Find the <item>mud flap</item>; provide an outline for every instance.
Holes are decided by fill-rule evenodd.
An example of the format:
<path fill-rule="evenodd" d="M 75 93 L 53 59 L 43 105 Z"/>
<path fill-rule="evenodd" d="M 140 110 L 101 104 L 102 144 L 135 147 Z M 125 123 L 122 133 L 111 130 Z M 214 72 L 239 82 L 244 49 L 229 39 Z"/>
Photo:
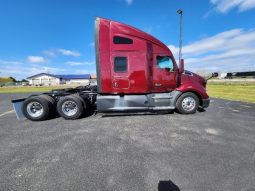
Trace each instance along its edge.
<path fill-rule="evenodd" d="M 23 113 L 22 110 L 22 105 L 25 99 L 19 99 L 17 100 L 12 100 L 13 107 L 14 109 L 18 120 L 25 120 L 26 118 Z"/>

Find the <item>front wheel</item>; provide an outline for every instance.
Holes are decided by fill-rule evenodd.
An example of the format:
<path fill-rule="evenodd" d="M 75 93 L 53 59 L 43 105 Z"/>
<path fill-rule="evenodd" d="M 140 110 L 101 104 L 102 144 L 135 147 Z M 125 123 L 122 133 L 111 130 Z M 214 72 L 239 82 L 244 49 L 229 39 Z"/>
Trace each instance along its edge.
<path fill-rule="evenodd" d="M 184 114 L 191 114 L 196 112 L 198 108 L 199 104 L 199 100 L 197 96 L 193 93 L 189 92 L 182 94 L 178 99 L 176 103 L 176 107 L 179 113 Z"/>

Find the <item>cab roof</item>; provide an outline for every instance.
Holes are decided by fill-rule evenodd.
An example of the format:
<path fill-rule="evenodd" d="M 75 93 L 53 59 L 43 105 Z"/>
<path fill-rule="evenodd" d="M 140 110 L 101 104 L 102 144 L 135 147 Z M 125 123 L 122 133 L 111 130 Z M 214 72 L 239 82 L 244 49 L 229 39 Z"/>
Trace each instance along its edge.
<path fill-rule="evenodd" d="M 162 42 L 151 35 L 143 31 L 129 25 L 115 21 L 112 20 L 99 17 L 96 17 L 96 20 L 98 20 L 109 23 L 113 28 L 118 28 L 121 34 L 125 34 L 131 36 L 137 37 L 152 42 L 152 43 L 157 45 L 170 52 L 171 52 L 169 48 L 163 43 Z"/>

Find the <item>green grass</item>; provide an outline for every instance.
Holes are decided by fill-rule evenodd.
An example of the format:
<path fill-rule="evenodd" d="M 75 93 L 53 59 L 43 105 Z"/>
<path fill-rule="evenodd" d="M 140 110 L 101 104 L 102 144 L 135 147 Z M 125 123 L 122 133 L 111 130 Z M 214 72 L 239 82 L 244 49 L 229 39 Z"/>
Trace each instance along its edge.
<path fill-rule="evenodd" d="M 52 90 L 53 89 L 61 89 L 73 87 L 74 86 L 59 86 L 43 87 L 32 87 L 28 86 L 20 87 L 15 87 L 11 86 L 13 87 L 0 87 L 0 93 L 24 93 L 41 92 L 47 92 Z"/>
<path fill-rule="evenodd" d="M 207 90 L 210 97 L 222 98 L 230 100 L 242 101 L 246 102 L 250 102 L 255 103 L 255 83 L 237 83 L 231 82 L 233 83 L 209 83 L 207 86 Z"/>

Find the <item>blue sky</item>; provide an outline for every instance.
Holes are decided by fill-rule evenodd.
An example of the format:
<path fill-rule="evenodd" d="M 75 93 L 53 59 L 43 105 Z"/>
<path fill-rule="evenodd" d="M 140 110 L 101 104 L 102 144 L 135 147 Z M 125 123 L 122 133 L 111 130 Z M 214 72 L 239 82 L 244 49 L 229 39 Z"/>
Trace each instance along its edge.
<path fill-rule="evenodd" d="M 94 18 L 98 16 L 116 20 L 134 26 L 151 34 L 169 46 L 177 58 L 178 46 L 179 18 L 175 11 L 181 7 L 184 11 L 183 54 L 187 69 L 197 72 L 227 71 L 227 72 L 255 70 L 255 0 L 159 0 L 155 1 L 149 0 L 21 0 L 0 0 L 0 76 L 11 76 L 21 79 L 40 72 L 48 72 L 54 74 L 76 74 L 95 73 L 94 38 Z"/>

